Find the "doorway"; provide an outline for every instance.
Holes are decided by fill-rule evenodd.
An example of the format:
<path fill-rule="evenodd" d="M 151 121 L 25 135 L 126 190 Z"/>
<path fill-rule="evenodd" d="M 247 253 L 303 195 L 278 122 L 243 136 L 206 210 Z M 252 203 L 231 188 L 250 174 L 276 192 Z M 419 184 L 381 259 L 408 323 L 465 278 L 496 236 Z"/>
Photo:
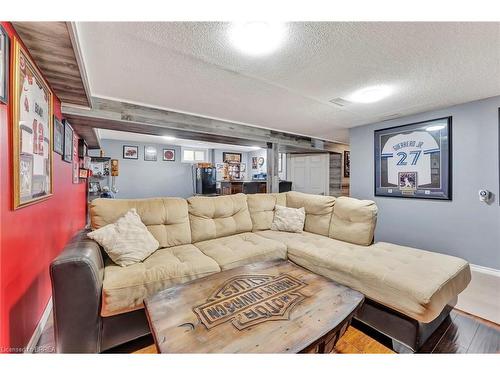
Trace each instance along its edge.
<path fill-rule="evenodd" d="M 329 195 L 329 154 L 325 153 L 319 154 L 291 154 L 290 159 L 289 178 L 292 182 L 292 187 L 294 191 L 313 194 L 324 195 Z"/>

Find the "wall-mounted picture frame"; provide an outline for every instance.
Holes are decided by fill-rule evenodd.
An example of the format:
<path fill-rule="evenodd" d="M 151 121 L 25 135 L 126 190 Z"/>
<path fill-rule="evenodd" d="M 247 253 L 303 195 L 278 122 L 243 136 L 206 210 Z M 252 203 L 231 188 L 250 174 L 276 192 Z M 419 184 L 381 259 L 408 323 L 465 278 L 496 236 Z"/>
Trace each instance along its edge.
<path fill-rule="evenodd" d="M 63 120 L 64 130 L 63 156 L 63 161 L 70 163 L 72 162 L 73 158 L 73 129 L 72 127 L 67 120 Z"/>
<path fill-rule="evenodd" d="M 79 164 L 78 147 L 78 143 L 79 139 L 73 131 L 73 144 L 72 142 L 73 148 L 73 152 L 72 169 L 73 173 L 72 174 L 73 183 L 76 184 L 80 183 L 79 176 Z"/>
<path fill-rule="evenodd" d="M 241 153 L 235 153 L 227 152 L 223 152 L 223 162 L 226 163 L 241 163 L 242 155 Z"/>
<path fill-rule="evenodd" d="M 53 106 L 53 95 L 49 87 L 27 52 L 17 39 L 13 38 L 13 68 L 12 124 L 12 131 L 13 193 L 13 208 L 18 209 L 51 197 L 53 192 Z"/>
<path fill-rule="evenodd" d="M 377 130 L 374 133 L 375 167 L 375 195 L 389 197 L 452 200 L 452 116 Z"/>
<path fill-rule="evenodd" d="M 258 157 L 252 157 L 251 162 L 252 160 L 252 168 L 253 170 L 258 169 Z"/>
<path fill-rule="evenodd" d="M 0 24 L 0 102 L 4 103 L 8 103 L 8 95 L 9 87 L 8 89 L 9 75 L 9 64 L 10 40 L 8 35 L 4 28 Z"/>
<path fill-rule="evenodd" d="M 157 148 L 154 146 L 144 146 L 144 160 L 147 161 L 157 161 Z"/>
<path fill-rule="evenodd" d="M 88 177 L 88 170 L 86 169 L 80 169 L 79 172 L 79 178 L 82 179 L 87 179 Z"/>
<path fill-rule="evenodd" d="M 175 149 L 163 149 L 163 161 L 175 161 Z"/>
<path fill-rule="evenodd" d="M 133 159 L 137 160 L 138 158 L 138 146 L 123 145 L 123 159 Z"/>
<path fill-rule="evenodd" d="M 344 177 L 346 178 L 350 178 L 350 151 L 345 150 L 343 154 L 343 161 Z"/>
<path fill-rule="evenodd" d="M 54 115 L 53 124 L 53 135 L 54 139 L 53 146 L 53 151 L 60 155 L 63 155 L 64 151 L 64 126 Z"/>
<path fill-rule="evenodd" d="M 88 150 L 88 146 L 86 141 L 82 138 L 81 137 L 78 141 L 78 157 L 80 158 L 84 158 L 86 155 L 87 157 Z"/>

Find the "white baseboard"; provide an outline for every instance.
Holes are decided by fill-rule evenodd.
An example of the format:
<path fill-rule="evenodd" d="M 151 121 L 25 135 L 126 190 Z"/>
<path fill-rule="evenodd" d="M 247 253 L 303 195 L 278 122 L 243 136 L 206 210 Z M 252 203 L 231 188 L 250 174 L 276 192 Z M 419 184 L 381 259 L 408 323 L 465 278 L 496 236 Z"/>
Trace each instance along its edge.
<path fill-rule="evenodd" d="M 52 310 L 52 296 L 48 302 L 40 319 L 30 340 L 25 349 L 25 353 L 33 353 L 35 350 L 38 342 L 44 329 L 49 317 Z"/>
<path fill-rule="evenodd" d="M 471 270 L 472 278 L 470 283 L 466 289 L 459 295 L 456 308 L 463 311 L 480 317 L 498 324 L 500 324 L 500 270 L 474 265 L 471 264 Z"/>

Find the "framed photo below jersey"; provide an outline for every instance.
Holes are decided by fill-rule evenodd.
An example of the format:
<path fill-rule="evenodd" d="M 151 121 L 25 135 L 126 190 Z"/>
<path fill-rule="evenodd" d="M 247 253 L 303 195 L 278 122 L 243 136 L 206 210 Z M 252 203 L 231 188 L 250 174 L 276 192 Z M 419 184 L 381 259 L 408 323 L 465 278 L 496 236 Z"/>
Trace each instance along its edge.
<path fill-rule="evenodd" d="M 376 130 L 374 134 L 375 150 L 375 195 L 392 197 L 452 200 L 451 171 L 451 137 L 452 117 L 446 117 L 422 122 L 398 126 L 386 129 Z"/>

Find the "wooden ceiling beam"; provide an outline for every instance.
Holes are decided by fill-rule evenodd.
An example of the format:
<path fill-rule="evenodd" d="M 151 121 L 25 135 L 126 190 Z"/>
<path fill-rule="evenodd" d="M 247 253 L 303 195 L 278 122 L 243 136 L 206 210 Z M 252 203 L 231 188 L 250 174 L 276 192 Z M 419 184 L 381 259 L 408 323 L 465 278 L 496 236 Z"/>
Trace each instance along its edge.
<path fill-rule="evenodd" d="M 75 24 L 70 22 L 12 22 L 13 26 L 54 92 L 61 102 L 89 107 L 91 106 L 90 91 L 80 48 Z"/>
<path fill-rule="evenodd" d="M 289 152 L 328 152 L 335 143 L 327 142 L 318 139 L 226 121 L 214 119 L 119 101 L 93 97 L 91 109 L 68 105 L 63 103 L 62 112 L 79 134 L 90 134 L 83 127 L 107 129 L 162 136 L 169 135 L 179 138 L 213 142 L 265 147 L 269 143 L 276 143 Z M 96 140 L 87 140 L 89 147 L 94 148 L 97 144 Z"/>

